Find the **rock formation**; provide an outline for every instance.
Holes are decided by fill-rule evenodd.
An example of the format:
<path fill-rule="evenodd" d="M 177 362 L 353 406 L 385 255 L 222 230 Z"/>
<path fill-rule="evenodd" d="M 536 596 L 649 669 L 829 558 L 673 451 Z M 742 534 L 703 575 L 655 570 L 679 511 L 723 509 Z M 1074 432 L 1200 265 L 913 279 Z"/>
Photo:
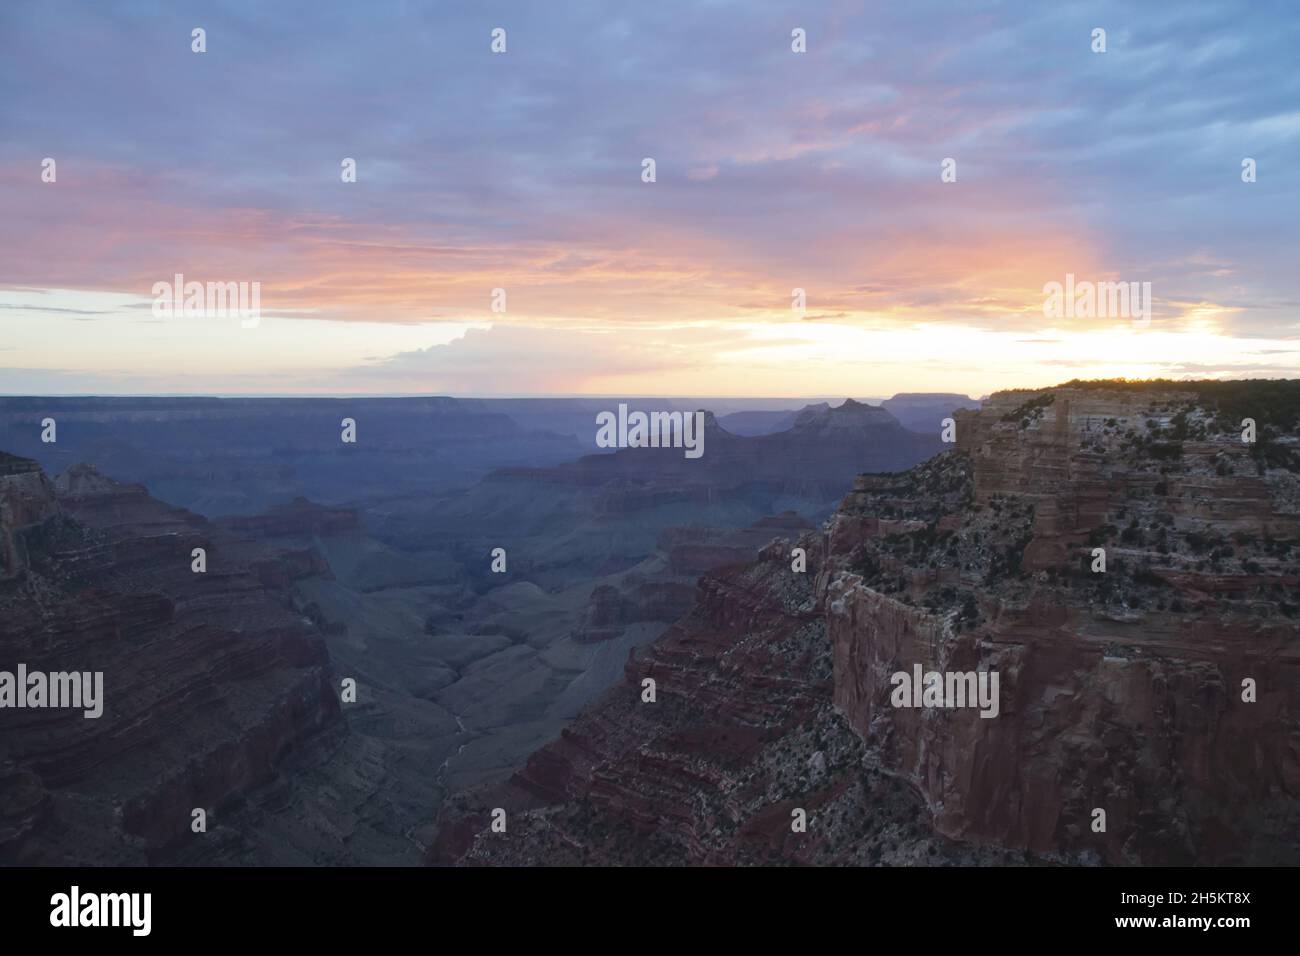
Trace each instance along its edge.
<path fill-rule="evenodd" d="M 894 480 L 867 476 L 849 495 L 831 527 L 826 603 L 836 662 L 836 704 L 859 732 L 879 740 L 885 759 L 925 795 L 940 833 L 1042 852 L 1067 852 L 1118 863 L 1293 863 L 1300 859 L 1300 636 L 1294 543 L 1300 530 L 1300 481 L 1292 407 L 1280 427 L 1263 422 L 1266 399 L 1260 386 L 1260 440 L 1243 444 L 1240 425 L 1209 392 L 1084 386 L 995 396 L 976 414 L 959 414 L 957 450 Z M 888 675 L 914 662 L 939 670 L 998 670 L 1002 677 L 1001 716 L 985 721 L 972 711 L 893 709 Z M 1106 832 L 1092 832 L 1092 815 L 1106 811 Z M 912 526 L 881 527 L 881 515 Z"/>
<path fill-rule="evenodd" d="M 0 860 L 12 863 L 138 863 L 166 860 L 191 838 L 194 808 L 217 820 L 251 789 L 271 779 L 282 761 L 303 740 L 341 726 L 338 699 L 321 634 L 293 608 L 287 586 L 294 573 L 323 573 L 322 562 L 310 554 L 273 555 L 147 495 L 142 487 L 118 484 L 82 465 L 49 482 L 33 461 L 0 457 L 0 541 L 5 565 L 0 580 L 0 669 L 103 672 L 103 716 L 88 720 L 79 709 L 0 709 Z M 206 573 L 192 571 L 194 548 L 206 549 Z"/>
<path fill-rule="evenodd" d="M 892 414 L 906 428 L 923 433 L 936 434 L 941 432 L 943 419 L 953 415 L 956 410 L 978 408 L 980 403 L 965 395 L 954 393 L 900 393 L 881 402 L 881 407 Z"/>
<path fill-rule="evenodd" d="M 1294 551 L 1300 519 L 1296 383 L 1198 383 L 1182 386 L 1076 383 L 1057 389 L 996 394 L 977 411 L 958 412 L 957 447 L 904 473 L 861 476 L 823 533 L 775 541 L 754 565 L 705 575 L 694 610 L 627 666 L 625 677 L 503 786 L 464 796 L 445 809 L 431 860 L 466 863 L 890 862 L 1023 859 L 1143 864 L 1300 863 L 1300 596 Z M 975 709 L 893 707 L 891 675 L 920 664 L 928 671 L 996 671 L 1001 678 L 998 717 L 985 719 Z M 790 549 L 796 543 L 809 552 L 808 574 L 791 572 Z M 507 809 L 508 831 L 491 833 L 488 812 Z M 1256 420 L 1257 440 L 1241 441 L 1246 417 Z M 807 814 L 807 833 L 791 828 L 796 809 Z M 643 702 L 645 679 L 655 680 L 656 702 Z"/>
<path fill-rule="evenodd" d="M 810 576 L 790 574 L 788 539 L 777 539 L 754 564 L 722 570 L 702 578 L 696 607 L 642 654 L 629 659 L 623 680 L 598 699 L 554 742 L 535 753 L 506 784 L 454 797 L 445 809 L 430 857 L 431 862 L 473 864 L 685 864 L 994 862 L 1011 858 L 1007 853 L 969 848 L 926 832 L 922 799 L 889 775 L 834 709 L 830 647 Z M 506 833 L 490 833 L 491 810 L 506 809 Z M 801 809 L 809 822 L 805 833 L 792 830 L 794 815 Z M 644 701 L 646 679 L 655 681 L 656 700 Z"/>

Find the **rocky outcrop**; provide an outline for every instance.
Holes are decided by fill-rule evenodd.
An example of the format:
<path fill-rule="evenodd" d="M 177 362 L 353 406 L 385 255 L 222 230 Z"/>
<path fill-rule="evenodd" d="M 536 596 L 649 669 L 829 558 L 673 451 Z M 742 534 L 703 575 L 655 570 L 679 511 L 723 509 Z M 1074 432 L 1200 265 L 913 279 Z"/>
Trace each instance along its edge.
<path fill-rule="evenodd" d="M 992 396 L 978 412 L 956 412 L 958 447 L 904 473 L 861 476 L 823 532 L 775 542 L 753 565 L 717 570 L 702 579 L 696 607 L 628 667 L 623 679 L 505 785 L 460 798 L 445 808 L 431 859 L 446 863 L 593 863 L 876 862 L 1044 860 L 1149 864 L 1300 863 L 1300 603 L 1295 565 L 1300 498 L 1295 383 L 1207 383 L 1175 388 L 1106 383 Z M 999 675 L 996 716 L 974 707 L 895 707 L 893 674 L 926 671 Z M 1257 410 L 1258 442 L 1241 443 L 1242 403 Z M 790 549 L 796 543 L 808 553 L 808 573 L 793 571 Z M 506 833 L 489 828 L 493 807 L 507 812 Z M 804 833 L 790 823 L 800 809 L 810 822 Z"/>
<path fill-rule="evenodd" d="M 854 727 L 925 796 L 938 831 L 954 837 L 1118 863 L 1294 863 L 1300 859 L 1300 643 L 1294 558 L 1300 486 L 1292 433 L 1278 427 L 1268 437 L 1282 466 L 1270 467 L 1205 397 L 1194 392 L 1083 387 L 995 395 L 975 414 L 959 414 L 957 452 L 917 468 L 901 481 L 864 479 L 847 499 L 831 530 L 834 562 L 825 579 L 828 630 L 835 649 L 835 702 Z M 918 663 L 928 671 L 996 671 L 1000 676 L 1000 714 L 987 720 L 975 710 L 894 708 L 890 676 Z M 883 527 L 882 512 L 912 525 Z M 1105 832 L 1093 829 L 1096 810 L 1105 810 Z"/>
<path fill-rule="evenodd" d="M 85 467 L 71 469 L 52 484 L 36 469 L 7 460 L 0 476 L 0 538 L 20 559 L 0 584 L 0 668 L 12 672 L 21 662 L 31 671 L 102 672 L 103 716 L 87 719 L 81 710 L 38 708 L 0 710 L 0 860 L 21 863 L 118 863 L 162 861 L 193 838 L 192 810 L 204 809 L 215 826 L 227 807 L 275 776 L 278 766 L 302 741 L 341 726 L 339 707 L 323 639 L 313 624 L 295 610 L 285 580 L 295 566 L 307 574 L 320 571 L 319 559 L 278 557 L 150 497 L 138 486 L 120 485 Z M 206 551 L 206 572 L 193 571 L 195 547 Z"/>
<path fill-rule="evenodd" d="M 575 631 L 574 638 L 583 643 L 606 641 L 623 634 L 629 625 L 653 623 L 665 628 L 690 610 L 696 598 L 696 582 L 700 575 L 732 565 L 747 565 L 775 536 L 796 534 L 812 527 L 807 520 L 794 511 L 763 517 L 750 527 L 734 530 L 694 527 L 676 527 L 667 529 L 659 536 L 657 550 L 662 560 L 647 563 L 621 576 L 617 584 L 605 583 L 593 588 L 582 622 Z"/>
<path fill-rule="evenodd" d="M 753 560 L 754 555 L 774 537 L 779 535 L 794 536 L 812 527 L 807 519 L 792 510 L 762 518 L 748 528 L 734 530 L 704 529 L 697 527 L 676 527 L 667 529 L 659 538 L 658 547 L 666 556 L 668 566 L 674 574 L 695 578 L 702 574 L 733 564 L 745 564 Z"/>
<path fill-rule="evenodd" d="M 695 607 L 642 655 L 629 660 L 622 680 L 588 708 L 556 741 L 536 752 L 506 784 L 456 796 L 444 809 L 430 861 L 469 864 L 684 864 L 989 862 L 1008 859 L 1001 852 L 968 848 L 927 832 L 922 801 L 883 770 L 831 705 L 832 671 L 824 621 L 816 606 L 811 575 L 790 574 L 788 539 L 775 541 L 756 562 L 702 578 Z M 490 823 L 494 809 L 505 810 L 506 832 L 494 832 Z M 807 820 L 806 830 L 792 825 L 799 816 Z"/>
<path fill-rule="evenodd" d="M 58 514 L 58 508 L 51 485 L 36 462 L 0 452 L 0 579 L 13 576 L 25 570 L 27 563 L 24 533 Z"/>
<path fill-rule="evenodd" d="M 611 639 L 621 634 L 627 625 L 645 622 L 668 622 L 676 619 L 690 609 L 694 599 L 694 588 L 688 583 L 671 580 L 646 580 L 633 583 L 623 591 L 611 584 L 598 585 L 593 591 L 583 620 L 575 634 L 575 639 L 583 643 L 589 643 Z"/>

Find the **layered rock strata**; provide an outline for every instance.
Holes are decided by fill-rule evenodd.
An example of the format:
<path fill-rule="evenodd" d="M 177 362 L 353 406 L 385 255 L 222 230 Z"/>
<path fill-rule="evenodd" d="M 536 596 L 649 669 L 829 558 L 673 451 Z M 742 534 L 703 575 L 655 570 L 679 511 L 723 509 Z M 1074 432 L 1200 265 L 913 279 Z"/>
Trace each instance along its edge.
<path fill-rule="evenodd" d="M 284 758 L 307 738 L 341 728 L 339 704 L 323 639 L 313 624 L 294 609 L 288 586 L 295 575 L 326 573 L 322 559 L 310 553 L 272 554 L 214 527 L 200 517 L 151 499 L 141 486 L 120 485 L 81 465 L 50 482 L 32 462 L 7 457 L 0 461 L 0 538 L 5 568 L 0 578 L 0 668 L 12 672 L 19 663 L 43 672 L 100 672 L 103 676 L 103 716 L 87 719 L 81 710 L 42 708 L 0 709 L 0 859 L 13 863 L 136 863 L 166 860 L 193 837 L 194 809 L 203 809 L 213 824 L 249 790 L 272 779 Z M 205 550 L 206 572 L 193 571 L 195 548 Z"/>
<path fill-rule="evenodd" d="M 905 473 L 861 476 L 823 532 L 775 541 L 756 564 L 706 575 L 693 610 L 626 668 L 625 678 L 503 786 L 462 798 L 445 810 L 432 860 L 467 863 L 613 862 L 838 863 L 1024 859 L 1131 864 L 1300 863 L 1300 598 L 1296 557 L 1300 499 L 1295 383 L 1211 383 L 1183 388 L 1105 383 L 994 395 L 978 412 L 957 412 L 957 447 Z M 895 707 L 893 675 L 923 670 L 999 675 L 997 717 L 981 717 L 979 708 Z M 791 570 L 795 544 L 808 553 L 808 573 Z M 491 831 L 490 810 L 507 810 L 507 832 Z M 792 829 L 792 813 L 803 809 L 808 831 Z M 656 702 L 643 700 L 646 679 L 655 680 Z M 1241 441 L 1251 410 L 1258 433 Z"/>

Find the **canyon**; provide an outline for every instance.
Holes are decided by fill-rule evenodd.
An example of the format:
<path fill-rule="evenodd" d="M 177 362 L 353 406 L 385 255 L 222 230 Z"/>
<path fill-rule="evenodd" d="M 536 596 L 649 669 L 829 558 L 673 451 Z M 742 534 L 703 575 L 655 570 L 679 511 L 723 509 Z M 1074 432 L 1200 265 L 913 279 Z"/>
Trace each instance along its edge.
<path fill-rule="evenodd" d="M 1300 626 L 1300 582 L 1293 550 L 1300 525 L 1299 390 L 1296 382 L 1143 384 L 1116 382 L 994 394 L 976 411 L 957 411 L 957 447 L 903 472 L 860 476 L 821 531 L 774 539 L 750 565 L 716 570 L 702 577 L 695 607 L 657 641 L 628 659 L 623 678 L 504 783 L 459 794 L 444 806 L 429 860 L 441 864 L 994 862 L 1150 864 L 1294 864 L 1300 860 Z M 971 710 L 901 709 L 890 705 L 890 674 L 917 664 L 940 671 L 996 671 L 1001 677 L 1001 713 L 991 721 Z M 504 808 L 511 822 L 504 834 L 486 829 L 487 809 Z M 1242 443 L 1242 417 L 1258 420 L 1260 440 Z M 796 545 L 809 555 L 805 575 L 790 570 Z M 1105 572 L 1091 571 L 1098 548 L 1108 557 Z M 806 832 L 790 825 L 795 810 L 806 812 Z M 645 679 L 655 680 L 656 701 L 642 698 Z"/>
<path fill-rule="evenodd" d="M 0 710 L 0 860 L 10 863 L 645 865 L 1293 864 L 1300 860 L 1300 465 L 1296 382 L 1092 383 L 997 393 L 979 402 L 896 396 L 921 431 L 909 431 L 886 408 L 853 401 L 741 415 L 750 435 L 731 434 L 710 411 L 703 458 L 648 447 L 582 456 L 582 440 L 538 425 L 577 420 L 587 409 L 543 404 L 524 427 L 493 407 L 379 399 L 343 481 L 311 470 L 337 452 L 336 406 L 248 404 L 204 422 L 190 404 L 68 399 L 52 476 L 32 458 L 0 453 L 0 667 L 104 673 L 102 718 L 47 708 Z M 892 676 L 917 671 L 964 676 L 998 696 L 982 707 L 894 706 Z M 411 462 L 439 458 L 410 423 L 449 415 L 450 442 L 477 449 L 458 473 L 412 478 Z M 122 415 L 151 434 L 128 482 L 104 472 L 134 441 Z M 0 416 L 27 421 L 30 400 L 5 400 Z M 254 440 L 228 418 L 273 422 Z M 956 444 L 940 442 L 937 424 L 955 417 Z M 192 508 L 163 501 L 153 487 L 178 490 Z M 506 573 L 491 570 L 496 547 L 510 556 Z"/>
<path fill-rule="evenodd" d="M 292 607 L 287 586 L 294 576 L 324 570 L 311 553 L 273 554 L 222 532 L 197 516 L 152 500 L 140 486 L 122 485 L 79 465 L 51 482 L 33 461 L 0 455 L 0 513 L 6 546 L 0 578 L 0 615 L 5 660 L 41 661 L 51 669 L 103 672 L 102 717 L 86 721 L 79 712 L 43 709 L 6 712 L 0 744 L 0 860 L 19 863 L 150 862 L 189 836 L 194 807 L 220 815 L 228 802 L 273 777 L 283 755 L 302 741 L 342 726 L 326 649 L 318 631 Z M 191 572 L 191 551 L 205 547 L 212 567 L 205 575 Z"/>
<path fill-rule="evenodd" d="M 3 434 L 59 472 L 52 480 L 36 461 L 7 455 L 0 502 L 0 553 L 4 559 L 0 637 L 6 663 L 55 654 L 54 664 L 82 656 L 79 609 L 94 607 L 106 634 L 91 662 L 105 671 L 108 733 L 98 739 L 65 724 L 5 727 L 2 766 L 19 822 L 0 828 L 0 859 L 30 862 L 299 863 L 418 863 L 433 840 L 434 820 L 448 794 L 508 778 L 528 754 L 559 734 L 586 703 L 619 678 L 629 653 L 653 640 L 691 607 L 700 573 L 749 560 L 776 534 L 803 533 L 823 518 L 861 463 L 910 464 L 930 455 L 939 443 L 858 402 L 796 410 L 797 428 L 751 441 L 723 432 L 709 414 L 710 452 L 688 473 L 643 448 L 581 458 L 559 429 L 587 415 L 564 403 L 506 404 L 530 425 L 522 427 L 487 403 L 429 400 L 358 400 L 359 445 L 338 449 L 341 402 L 306 400 L 0 399 Z M 48 413 L 60 420 L 58 444 L 43 444 L 30 422 Z M 83 840 L 72 816 L 92 805 L 96 838 Z M 440 461 L 466 448 L 457 470 L 420 471 L 413 463 Z M 488 554 L 500 545 L 509 551 L 509 574 L 492 574 Z M 49 770 L 51 755 L 79 752 L 81 769 Z M 207 832 L 190 830 L 192 812 L 206 810 Z M 356 681 L 356 701 L 339 699 L 344 679 Z M 195 573 L 191 554 L 205 548 L 207 571 Z M 50 622 L 66 619 L 60 639 L 49 642 Z M 446 446 L 430 447 L 429 433 L 446 429 Z M 154 743 L 173 726 L 175 745 Z M 188 506 L 159 501 L 155 488 Z M 139 481 L 110 479 L 108 467 Z M 132 704 L 113 702 L 124 687 Z"/>

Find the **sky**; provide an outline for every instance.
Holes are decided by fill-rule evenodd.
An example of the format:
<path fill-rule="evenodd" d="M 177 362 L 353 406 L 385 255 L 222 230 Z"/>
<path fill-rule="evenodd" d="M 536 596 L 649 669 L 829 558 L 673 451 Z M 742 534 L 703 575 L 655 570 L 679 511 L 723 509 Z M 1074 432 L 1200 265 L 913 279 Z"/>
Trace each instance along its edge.
<path fill-rule="evenodd" d="M 1092 377 L 1294 377 L 1300 369 L 1300 70 L 1300 3 L 768 2 L 764 0 L 476 2 L 6 2 L 0 3 L 0 394 L 886 395 L 904 391 L 988 392 Z M 257 322 L 226 315 L 158 314 L 155 283 L 259 283 Z M 1130 282 L 1150 291 L 1150 314 L 1045 314 L 1046 288 L 1073 275 L 1075 283 Z M 344 159 L 355 160 L 356 182 L 343 182 Z"/>

